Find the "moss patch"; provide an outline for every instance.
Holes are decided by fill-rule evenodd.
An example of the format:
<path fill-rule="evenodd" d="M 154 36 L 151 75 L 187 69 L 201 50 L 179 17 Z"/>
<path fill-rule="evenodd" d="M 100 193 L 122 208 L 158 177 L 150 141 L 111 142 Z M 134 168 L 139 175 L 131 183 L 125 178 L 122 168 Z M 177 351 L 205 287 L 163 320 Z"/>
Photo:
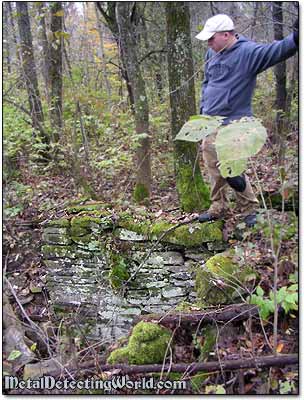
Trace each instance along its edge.
<path fill-rule="evenodd" d="M 143 184 L 139 183 L 135 186 L 133 194 L 134 200 L 138 203 L 139 203 L 148 199 L 149 197 L 149 191 L 147 187 Z"/>
<path fill-rule="evenodd" d="M 65 208 L 68 213 L 76 213 L 93 211 L 97 211 L 104 210 L 111 207 L 111 205 L 106 203 L 91 203 L 82 205 L 76 205 Z"/>
<path fill-rule="evenodd" d="M 79 217 L 76 216 L 72 218 L 71 223 L 71 236 L 80 237 L 78 236 L 83 236 L 88 234 L 92 231 L 98 231 L 100 228 L 100 218 L 93 217 L 89 216 L 85 216 Z"/>
<path fill-rule="evenodd" d="M 134 232 L 140 234 L 144 235 L 148 235 L 150 231 L 151 226 L 151 222 L 147 219 L 142 221 L 135 222 L 134 220 L 134 216 L 133 216 L 128 213 L 122 213 L 119 215 L 119 219 L 117 223 L 117 226 Z"/>
<path fill-rule="evenodd" d="M 238 292 L 243 292 L 246 285 L 247 280 L 252 278 L 255 274 L 253 270 L 249 267 L 243 267 L 236 262 L 233 258 L 233 253 L 226 252 L 215 255 L 208 260 L 203 268 L 198 268 L 196 274 L 195 289 L 200 302 L 206 305 L 213 305 L 231 303 L 237 298 Z"/>
<path fill-rule="evenodd" d="M 189 212 L 200 211 L 209 208 L 210 204 L 210 194 L 208 185 L 203 181 L 199 168 L 196 168 L 193 174 L 193 167 L 191 163 L 185 163 L 179 162 L 177 165 L 177 175 L 176 182 L 177 190 L 179 197 L 180 206 L 184 212 Z"/>
<path fill-rule="evenodd" d="M 210 325 L 207 325 L 201 329 L 200 334 L 203 338 L 203 341 L 201 341 L 198 347 L 200 352 L 199 361 L 204 361 L 208 358 L 209 354 L 214 348 L 214 347 L 216 340 L 217 332 L 214 326 Z"/>
<path fill-rule="evenodd" d="M 162 362 L 165 356 L 169 341 L 171 337 L 171 331 L 156 324 L 142 321 L 134 327 L 127 346 L 123 348 L 115 350 L 111 353 L 107 361 L 110 364 L 121 363 L 125 362 L 138 365 L 158 363 Z"/>
<path fill-rule="evenodd" d="M 60 218 L 62 219 L 59 219 L 48 222 L 47 226 L 51 227 L 68 228 L 70 225 L 70 220 L 65 218 Z"/>
<path fill-rule="evenodd" d="M 219 241 L 223 240 L 222 230 L 223 222 L 221 221 L 214 221 L 216 222 L 202 224 L 196 223 L 181 226 L 175 229 L 167 234 L 163 237 L 162 241 L 187 247 L 197 247 L 202 245 L 203 243 L 215 241 Z M 159 239 L 166 231 L 175 225 L 164 221 L 160 222 L 154 223 L 151 229 L 151 239 Z"/>
<path fill-rule="evenodd" d="M 115 289 L 117 289 L 121 287 L 124 282 L 128 280 L 130 276 L 129 274 L 126 260 L 121 256 L 118 254 L 111 254 L 110 259 L 111 267 L 111 271 L 109 277 L 111 284 L 111 286 Z"/>

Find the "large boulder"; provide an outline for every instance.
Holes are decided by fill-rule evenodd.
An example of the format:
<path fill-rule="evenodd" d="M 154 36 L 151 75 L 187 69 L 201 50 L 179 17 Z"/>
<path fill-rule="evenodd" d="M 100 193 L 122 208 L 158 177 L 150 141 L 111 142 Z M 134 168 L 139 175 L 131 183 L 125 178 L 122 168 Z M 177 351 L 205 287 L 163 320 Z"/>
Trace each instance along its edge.
<path fill-rule="evenodd" d="M 171 331 L 154 323 L 141 321 L 133 329 L 127 346 L 122 348 L 117 349 L 112 352 L 107 360 L 109 364 L 125 363 L 141 365 L 148 364 L 161 363 L 166 355 L 169 343 L 172 333 Z"/>
<path fill-rule="evenodd" d="M 205 305 L 210 305 L 229 304 L 235 302 L 240 295 L 246 292 L 246 286 L 250 280 L 255 279 L 256 275 L 252 268 L 239 263 L 232 250 L 215 255 L 212 257 L 204 264 L 199 266 L 196 271 L 195 288 L 197 295 L 198 301 Z"/>

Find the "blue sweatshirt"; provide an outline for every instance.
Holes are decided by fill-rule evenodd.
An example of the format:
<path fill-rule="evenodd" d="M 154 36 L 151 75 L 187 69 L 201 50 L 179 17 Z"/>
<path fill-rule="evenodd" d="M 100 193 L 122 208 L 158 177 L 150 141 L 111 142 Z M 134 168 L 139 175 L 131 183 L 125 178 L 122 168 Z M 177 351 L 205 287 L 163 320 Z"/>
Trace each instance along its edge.
<path fill-rule="evenodd" d="M 290 57 L 296 53 L 297 47 L 294 41 L 293 34 L 291 34 L 282 40 L 265 45 L 256 43 L 240 36 L 235 44 L 230 48 L 218 53 L 209 48 L 206 54 L 205 61 L 213 57 L 215 57 L 205 64 L 205 74 L 202 86 L 202 94 L 200 108 L 200 114 L 224 116 L 226 117 L 223 123 L 226 124 L 230 121 L 253 115 L 252 111 L 251 102 L 256 82 L 256 76 L 268 68 Z"/>

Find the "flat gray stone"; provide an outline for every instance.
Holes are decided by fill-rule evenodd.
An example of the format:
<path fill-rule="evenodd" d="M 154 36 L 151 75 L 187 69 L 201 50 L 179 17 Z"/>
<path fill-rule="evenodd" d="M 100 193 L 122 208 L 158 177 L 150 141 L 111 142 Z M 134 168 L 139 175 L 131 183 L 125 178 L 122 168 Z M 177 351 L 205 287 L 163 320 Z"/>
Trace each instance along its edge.
<path fill-rule="evenodd" d="M 174 282 L 175 286 L 180 287 L 186 287 L 184 288 L 194 287 L 195 283 L 195 281 L 190 279 L 186 281 L 178 280 L 176 280 L 172 282 L 173 284 Z"/>
<path fill-rule="evenodd" d="M 191 279 L 191 274 L 187 272 L 183 271 L 179 272 L 178 272 L 171 275 L 172 278 L 180 280 L 187 280 Z"/>
<path fill-rule="evenodd" d="M 156 282 L 152 282 L 146 283 L 145 287 L 146 286 L 148 288 L 162 288 L 166 286 L 167 286 L 167 282 L 161 281 L 154 281 Z"/>
<path fill-rule="evenodd" d="M 46 243 L 51 244 L 68 245 L 72 243 L 72 241 L 70 237 L 69 236 L 68 231 L 66 228 L 52 227 L 45 227 L 43 231 L 42 237 L 42 241 Z"/>
<path fill-rule="evenodd" d="M 185 254 L 185 258 L 187 258 L 196 261 L 205 261 L 209 259 L 210 257 L 211 256 L 205 253 L 199 252 L 194 252 L 186 251 Z"/>
<path fill-rule="evenodd" d="M 186 295 L 185 294 L 185 292 L 179 287 L 167 287 L 162 289 L 162 296 L 165 298 L 172 298 L 182 296 Z"/>
<path fill-rule="evenodd" d="M 148 239 L 147 236 L 142 235 L 132 231 L 128 230 L 124 228 L 119 228 L 115 230 L 115 236 L 117 236 L 120 240 L 129 241 L 145 241 Z"/>

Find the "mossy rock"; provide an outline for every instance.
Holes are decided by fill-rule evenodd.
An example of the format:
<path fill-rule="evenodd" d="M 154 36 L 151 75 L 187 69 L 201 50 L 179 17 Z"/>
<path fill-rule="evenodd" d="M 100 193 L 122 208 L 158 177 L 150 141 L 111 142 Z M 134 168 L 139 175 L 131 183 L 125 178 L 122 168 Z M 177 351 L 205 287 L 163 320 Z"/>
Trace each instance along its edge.
<path fill-rule="evenodd" d="M 151 224 L 150 220 L 147 219 L 143 221 L 134 222 L 134 216 L 133 216 L 128 213 L 122 213 L 119 215 L 119 219 L 117 223 L 117 226 L 136 233 L 145 236 L 149 234 L 151 228 Z"/>
<path fill-rule="evenodd" d="M 164 235 L 167 230 L 175 225 L 165 221 L 154 223 L 151 229 L 150 234 L 151 239 L 157 240 L 163 235 L 162 241 L 167 242 L 173 244 L 180 245 L 188 248 L 201 246 L 204 243 L 216 241 L 223 241 L 223 236 L 222 232 L 223 222 L 221 221 L 217 221 L 210 223 L 194 223 L 187 225 L 183 225 L 179 227 Z"/>
<path fill-rule="evenodd" d="M 87 234 L 82 236 L 77 236 L 71 235 L 71 237 L 72 241 L 78 244 L 83 245 L 87 245 L 96 238 L 91 234 Z"/>
<path fill-rule="evenodd" d="M 100 218 L 93 217 L 89 216 L 84 216 L 80 217 L 76 216 L 71 219 L 71 236 L 77 237 L 86 235 L 93 231 L 99 232 L 100 228 L 101 222 Z"/>
<path fill-rule="evenodd" d="M 69 213 L 76 213 L 92 211 L 98 211 L 105 210 L 112 207 L 110 204 L 106 203 L 87 203 L 89 204 L 77 205 L 72 205 L 66 208 L 66 211 Z"/>
<path fill-rule="evenodd" d="M 107 361 L 109 364 L 124 363 L 139 365 L 161 363 L 166 355 L 168 346 L 172 333 L 171 331 L 154 323 L 141 321 L 133 329 L 127 346 L 113 351 L 110 355 Z"/>
<path fill-rule="evenodd" d="M 58 219 L 48 222 L 47 226 L 50 227 L 67 228 L 70 226 L 70 220 L 66 218 L 61 218 L 59 219 Z"/>
<path fill-rule="evenodd" d="M 244 288 L 249 280 L 255 279 L 256 275 L 252 268 L 247 266 L 242 266 L 233 258 L 233 251 L 223 252 L 210 258 L 203 267 L 199 267 L 196 272 L 195 290 L 196 290 L 198 299 L 202 304 L 207 305 L 229 304 L 237 300 L 239 293 L 244 293 Z"/>

